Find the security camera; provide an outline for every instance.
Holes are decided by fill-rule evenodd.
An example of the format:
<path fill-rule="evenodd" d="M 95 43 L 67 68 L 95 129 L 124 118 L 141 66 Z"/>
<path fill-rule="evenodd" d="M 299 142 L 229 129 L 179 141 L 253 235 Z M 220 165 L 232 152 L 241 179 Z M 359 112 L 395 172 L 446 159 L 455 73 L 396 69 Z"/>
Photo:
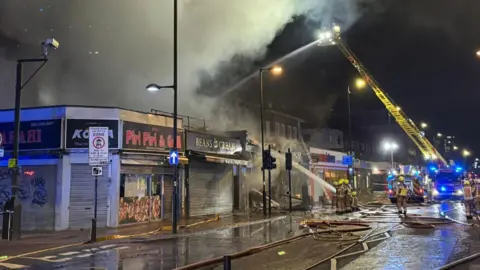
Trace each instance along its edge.
<path fill-rule="evenodd" d="M 50 54 L 52 50 L 55 50 L 59 48 L 59 42 L 55 39 L 53 38 L 49 38 L 42 42 L 42 45 L 43 55 L 46 57 Z"/>

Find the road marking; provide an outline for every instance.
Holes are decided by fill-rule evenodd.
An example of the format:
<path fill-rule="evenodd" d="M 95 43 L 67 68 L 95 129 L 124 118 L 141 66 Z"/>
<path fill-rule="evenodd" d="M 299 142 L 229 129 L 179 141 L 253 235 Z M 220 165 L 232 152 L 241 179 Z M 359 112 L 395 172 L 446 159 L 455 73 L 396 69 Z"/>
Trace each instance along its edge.
<path fill-rule="evenodd" d="M 85 254 L 78 255 L 75 257 L 81 258 L 88 257 L 94 255 L 93 253 L 87 253 Z"/>
<path fill-rule="evenodd" d="M 118 245 L 112 244 L 110 245 L 108 245 L 100 246 L 101 249 L 106 249 L 111 248 L 116 246 Z"/>
<path fill-rule="evenodd" d="M 6 267 L 8 269 L 23 269 L 28 267 L 24 265 L 10 263 L 0 262 L 0 267 Z"/>
<path fill-rule="evenodd" d="M 41 260 L 50 260 L 55 258 L 58 256 L 46 256 L 42 257 L 31 257 L 29 258 L 33 258 Z"/>
<path fill-rule="evenodd" d="M 91 251 L 98 251 L 100 249 L 96 248 L 91 248 Z"/>
<path fill-rule="evenodd" d="M 123 249 L 127 249 L 130 247 L 126 246 L 122 246 L 114 249 L 120 250 Z"/>
<path fill-rule="evenodd" d="M 78 254 L 81 253 L 77 251 L 73 251 L 71 252 L 67 252 L 58 254 L 61 256 L 69 256 Z"/>

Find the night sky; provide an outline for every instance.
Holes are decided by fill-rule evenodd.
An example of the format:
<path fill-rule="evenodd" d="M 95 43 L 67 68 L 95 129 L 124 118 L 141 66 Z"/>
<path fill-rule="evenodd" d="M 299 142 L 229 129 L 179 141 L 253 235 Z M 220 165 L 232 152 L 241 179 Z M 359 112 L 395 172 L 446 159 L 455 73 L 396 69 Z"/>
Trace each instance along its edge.
<path fill-rule="evenodd" d="M 171 19 L 167 16 L 155 16 L 156 12 L 170 7 L 147 8 L 158 2 L 148 0 L 145 5 L 133 5 L 131 1 L 84 1 L 73 1 L 71 5 L 65 1 L 44 0 L 35 2 L 6 0 L 0 4 L 0 59 L 0 85 L 2 92 L 1 108 L 9 107 L 7 100 L 12 100 L 12 82 L 14 67 L 11 60 L 19 56 L 38 54 L 38 48 L 31 45 L 52 32 L 61 39 L 62 48 L 39 77 L 34 80 L 24 101 L 27 106 L 83 103 L 96 94 L 95 105 L 114 105 L 145 109 L 161 104 L 168 104 L 162 110 L 169 111 L 171 94 L 162 94 L 158 100 L 153 100 L 148 93 L 140 92 L 146 83 L 169 77 L 171 53 L 163 47 L 171 49 L 171 43 L 157 32 L 170 36 L 168 23 Z M 476 89 L 480 79 L 474 75 L 480 72 L 480 59 L 474 54 L 480 47 L 480 36 L 476 27 L 479 20 L 480 2 L 469 0 L 398 0 L 326 1 L 332 3 L 357 3 L 359 19 L 341 35 L 385 90 L 414 122 L 424 121 L 430 125 L 427 132 L 458 136 L 458 147 L 480 151 L 480 143 L 476 136 L 480 131 L 475 121 L 476 109 L 480 94 Z M 248 35 L 256 30 L 241 23 L 223 25 L 214 20 L 219 18 L 224 20 L 245 19 L 246 14 L 252 14 L 251 20 L 262 18 L 263 28 L 270 18 L 261 17 L 264 12 L 249 7 L 242 9 L 239 2 L 233 0 L 216 2 L 212 0 L 185 10 L 186 19 L 211 18 L 211 21 L 201 20 L 203 33 L 180 24 L 182 33 L 191 32 L 195 42 L 188 42 L 188 36 L 181 36 L 181 48 L 187 58 L 195 58 L 193 62 L 180 61 L 181 71 L 197 72 L 196 68 L 208 61 L 209 69 L 201 73 L 201 82 L 180 77 L 180 81 L 202 95 L 217 97 L 242 78 L 266 64 L 312 41 L 319 26 L 327 23 L 324 17 L 315 17 L 286 12 L 295 16 L 268 47 L 266 57 L 255 58 L 251 52 L 246 57 L 239 55 L 232 57 L 234 51 L 247 52 L 251 43 L 254 50 L 270 41 L 254 42 L 264 32 Z M 283 62 L 285 73 L 279 78 L 265 78 L 266 101 L 318 127 L 327 125 L 331 116 L 345 113 L 345 96 L 347 85 L 353 83 L 357 73 L 336 47 L 312 47 Z M 354 92 L 352 99 L 353 112 L 359 116 L 364 111 L 381 109 L 382 105 L 371 92 Z M 232 94 L 233 98 L 254 102 L 258 96 L 258 84 L 255 78 Z M 227 40 L 243 46 L 219 52 L 214 42 L 221 43 L 211 28 L 231 34 Z M 206 12 L 213 7 L 220 7 L 214 12 L 239 11 L 231 16 L 215 16 Z M 246 40 L 240 38 L 226 26 L 236 27 Z M 279 1 L 283 3 L 281 12 L 289 9 L 288 0 Z M 244 0 L 245 5 L 258 5 L 256 1 Z M 217 58 L 210 62 L 205 50 Z M 220 69 L 213 70 L 216 62 L 221 62 Z M 273 36 L 276 30 L 272 27 L 267 34 Z M 200 102 L 188 97 L 191 105 Z M 283 24 L 280 16 L 275 29 Z M 159 62 L 162 70 L 156 70 Z M 138 29 L 148 28 L 143 32 Z"/>
<path fill-rule="evenodd" d="M 366 13 L 355 25 L 342 35 L 350 47 L 374 76 L 383 88 L 415 123 L 424 122 L 429 124 L 427 135 L 440 133 L 456 136 L 459 147 L 471 150 L 480 149 L 480 143 L 477 138 L 480 128 L 475 122 L 480 93 L 476 89 L 480 79 L 476 74 L 480 72 L 480 59 L 476 58 L 475 52 L 480 46 L 480 37 L 474 27 L 479 20 L 480 2 L 465 1 L 424 0 L 420 1 L 404 0 L 388 4 L 383 8 Z M 313 117 L 314 108 L 321 111 L 322 106 L 331 107 L 332 113 L 343 114 L 346 110 L 345 94 L 348 83 L 352 84 L 357 73 L 337 48 L 315 47 L 302 54 L 299 60 L 292 59 L 283 64 L 285 68 L 285 78 L 273 78 L 270 85 L 270 94 L 280 88 L 288 88 L 281 91 L 282 95 L 274 95 L 275 104 L 281 104 L 290 109 L 292 113 L 318 123 L 326 123 L 319 117 Z M 315 23 L 304 18 L 298 18 L 295 22 L 289 24 L 283 32 L 271 45 L 271 59 L 283 54 L 290 44 L 308 43 L 311 39 L 310 33 L 314 28 Z M 383 106 L 372 92 L 361 91 L 353 93 L 352 100 L 354 114 L 360 115 L 365 111 L 379 109 Z M 298 96 L 301 87 L 302 96 Z"/>

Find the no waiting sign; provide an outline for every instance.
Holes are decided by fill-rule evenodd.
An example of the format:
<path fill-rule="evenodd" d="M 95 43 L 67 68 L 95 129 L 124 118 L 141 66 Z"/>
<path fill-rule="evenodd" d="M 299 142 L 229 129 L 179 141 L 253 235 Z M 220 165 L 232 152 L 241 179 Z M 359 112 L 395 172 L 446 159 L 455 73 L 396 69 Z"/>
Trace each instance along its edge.
<path fill-rule="evenodd" d="M 105 165 L 109 163 L 109 155 L 108 136 L 109 132 L 108 127 L 89 127 L 89 165 L 94 166 Z"/>

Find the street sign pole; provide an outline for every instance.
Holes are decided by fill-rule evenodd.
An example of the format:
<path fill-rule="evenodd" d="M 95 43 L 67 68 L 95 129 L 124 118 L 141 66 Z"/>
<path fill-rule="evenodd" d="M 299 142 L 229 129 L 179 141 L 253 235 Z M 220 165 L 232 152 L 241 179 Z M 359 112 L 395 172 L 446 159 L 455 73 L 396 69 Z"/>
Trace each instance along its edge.
<path fill-rule="evenodd" d="M 109 147 L 108 143 L 109 137 L 109 131 L 108 127 L 89 127 L 89 165 L 94 166 L 100 166 L 98 167 L 92 167 L 92 174 L 95 180 L 94 187 L 94 202 L 93 217 L 91 223 L 91 237 L 90 242 L 96 242 L 97 228 L 98 197 L 98 176 L 101 176 L 103 173 L 103 166 L 109 164 Z"/>
<path fill-rule="evenodd" d="M 92 221 L 91 236 L 91 242 L 96 242 L 97 229 L 97 225 L 98 199 L 98 176 L 95 176 L 95 185 L 94 204 L 94 213 Z"/>

